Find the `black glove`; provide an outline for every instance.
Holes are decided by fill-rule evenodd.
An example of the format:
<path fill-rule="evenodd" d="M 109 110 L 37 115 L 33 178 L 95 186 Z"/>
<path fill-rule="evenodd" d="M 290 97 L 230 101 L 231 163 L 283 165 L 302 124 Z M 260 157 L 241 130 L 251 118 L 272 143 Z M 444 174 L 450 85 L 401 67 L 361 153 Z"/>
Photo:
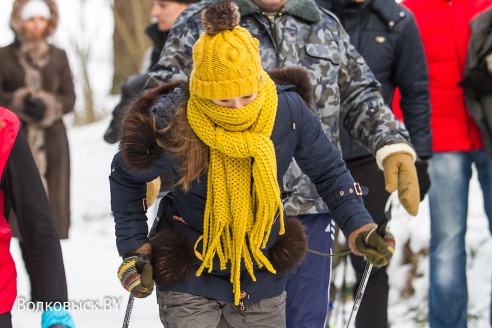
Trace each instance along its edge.
<path fill-rule="evenodd" d="M 428 169 L 428 162 L 426 161 L 416 161 L 415 163 L 417 174 L 419 184 L 420 194 L 420 201 L 422 201 L 423 200 L 431 185 L 430 176 L 429 178 Z"/>
<path fill-rule="evenodd" d="M 113 144 L 117 143 L 120 138 L 119 139 L 117 124 L 115 121 L 114 117 L 113 119 L 110 123 L 110 124 L 103 137 L 106 142 L 112 144 Z"/>
<path fill-rule="evenodd" d="M 35 121 L 40 121 L 44 116 L 46 108 L 43 102 L 38 98 L 33 98 L 29 97 L 25 99 L 24 106 L 24 114 L 30 117 Z"/>

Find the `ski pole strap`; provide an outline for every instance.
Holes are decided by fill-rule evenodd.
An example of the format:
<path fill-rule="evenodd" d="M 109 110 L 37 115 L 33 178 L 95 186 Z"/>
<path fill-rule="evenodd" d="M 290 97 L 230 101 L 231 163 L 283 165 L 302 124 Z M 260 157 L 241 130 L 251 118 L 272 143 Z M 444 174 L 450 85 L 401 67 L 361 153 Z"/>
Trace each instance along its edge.
<path fill-rule="evenodd" d="M 342 257 L 347 255 L 351 253 L 351 251 L 347 251 L 339 253 L 334 254 L 330 254 L 322 252 L 319 252 L 314 250 L 308 249 L 307 251 L 313 254 L 322 256 L 327 257 Z"/>

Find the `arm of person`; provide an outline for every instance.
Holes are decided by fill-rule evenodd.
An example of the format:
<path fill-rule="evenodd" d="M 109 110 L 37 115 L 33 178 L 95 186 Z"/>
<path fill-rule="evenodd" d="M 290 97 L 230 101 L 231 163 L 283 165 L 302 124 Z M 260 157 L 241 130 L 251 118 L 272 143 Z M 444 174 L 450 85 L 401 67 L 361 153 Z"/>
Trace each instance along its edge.
<path fill-rule="evenodd" d="M 60 79 L 61 83 L 57 93 L 57 97 L 62 106 L 63 115 L 73 111 L 75 103 L 76 98 L 74 88 L 73 76 L 70 67 L 66 52 L 62 50 L 60 57 L 60 64 L 62 68 L 60 75 Z"/>
<path fill-rule="evenodd" d="M 60 119 L 63 115 L 73 111 L 75 102 L 75 96 L 73 80 L 66 52 L 60 49 L 56 49 L 56 56 L 53 56 L 53 60 L 56 60 L 59 68 L 57 79 L 59 80 L 59 85 L 57 90 L 49 91 L 40 91 L 35 94 L 34 98 L 38 98 L 44 105 L 44 114 L 41 120 L 39 120 L 39 124 L 44 127 L 48 127 Z"/>
<path fill-rule="evenodd" d="M 305 105 L 300 97 L 295 97 L 296 103 L 290 105 L 295 108 L 299 108 L 298 121 L 295 125 L 298 135 L 298 145 L 294 154 L 294 158 L 301 169 L 311 180 L 315 184 L 317 191 L 329 208 L 337 224 L 347 237 L 353 232 L 363 226 L 374 223 L 364 206 L 360 192 L 356 192 L 355 182 L 341 157 L 339 152 L 332 144 L 324 132 L 319 121 Z"/>
<path fill-rule="evenodd" d="M 340 112 L 341 126 L 353 137 L 357 139 L 375 156 L 378 150 L 384 146 L 397 143 L 406 143 L 410 145 L 410 138 L 408 132 L 393 114 L 390 108 L 386 106 L 380 92 L 380 85 L 364 60 L 351 43 L 347 34 L 342 27 L 339 28 L 338 43 L 341 55 L 338 82 L 340 90 Z"/>
<path fill-rule="evenodd" d="M 298 141 L 298 145 L 294 156 L 300 167 L 310 178 L 315 185 L 317 190 L 329 208 L 336 222 L 347 238 L 350 250 L 356 255 L 365 257 L 368 262 L 378 267 L 387 265 L 393 255 L 395 242 L 390 232 L 386 231 L 384 238 L 374 233 L 377 227 L 364 206 L 362 199 L 362 192 L 360 186 L 355 183 L 338 151 L 331 143 L 323 131 L 319 122 L 298 97 L 298 104 L 301 110 L 301 118 L 297 125 Z"/>
<path fill-rule="evenodd" d="M 384 104 L 383 99 L 379 91 L 379 85 L 365 62 L 350 43 L 347 34 L 340 27 L 340 49 L 341 59 L 339 82 L 341 98 L 341 124 L 352 137 L 357 138 L 375 157 L 379 167 L 384 173 L 386 191 L 391 193 L 397 190 L 400 202 L 409 214 L 413 216 L 417 215 L 420 199 L 419 184 L 415 164 L 417 155 L 410 141 L 409 133 L 388 107 Z"/>
<path fill-rule="evenodd" d="M 11 152 L 4 174 L 4 187 L 9 204 L 16 215 L 21 236 L 27 252 L 29 263 L 32 269 L 32 274 L 39 298 L 44 302 L 67 302 L 67 285 L 61 247 L 53 217 L 45 191 L 30 149 L 23 134 L 19 132 Z"/>
<path fill-rule="evenodd" d="M 418 156 L 421 159 L 429 159 L 432 155 L 432 136 L 430 124 L 430 117 L 431 111 L 428 74 L 427 65 L 425 54 L 419 31 L 413 15 L 410 11 L 405 9 L 406 13 L 406 20 L 402 36 L 398 39 L 400 41 L 395 53 L 395 60 L 394 77 L 395 85 L 399 88 L 401 96 L 400 105 L 403 115 L 403 120 L 406 128 L 409 132 L 410 138 Z"/>
<path fill-rule="evenodd" d="M 171 163 L 167 158 L 165 152 L 162 151 L 160 156 L 153 164 L 152 168 L 144 172 L 139 172 L 128 167 L 125 163 L 122 157 L 122 153 L 118 152 L 114 157 L 111 166 L 111 173 L 109 177 L 111 197 L 111 206 L 115 220 L 116 242 L 118 251 L 121 256 L 133 252 L 141 247 L 148 242 L 148 231 L 146 211 L 148 207 L 146 201 L 146 183 L 171 170 Z"/>

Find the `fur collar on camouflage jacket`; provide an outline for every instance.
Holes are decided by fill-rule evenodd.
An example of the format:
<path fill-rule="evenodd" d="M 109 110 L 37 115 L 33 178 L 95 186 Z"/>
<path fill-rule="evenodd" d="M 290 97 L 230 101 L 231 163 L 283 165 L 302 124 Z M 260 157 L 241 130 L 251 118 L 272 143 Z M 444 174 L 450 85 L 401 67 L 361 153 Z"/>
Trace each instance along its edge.
<path fill-rule="evenodd" d="M 281 11 L 286 12 L 293 16 L 295 16 L 313 23 L 317 22 L 321 20 L 321 14 L 320 10 L 316 4 L 313 0 L 288 0 L 285 4 Z M 234 2 L 238 5 L 241 17 L 252 14 L 257 13 L 261 13 L 261 9 L 255 4 L 250 0 L 235 0 Z M 214 0 L 210 3 L 213 4 L 224 0 Z"/>

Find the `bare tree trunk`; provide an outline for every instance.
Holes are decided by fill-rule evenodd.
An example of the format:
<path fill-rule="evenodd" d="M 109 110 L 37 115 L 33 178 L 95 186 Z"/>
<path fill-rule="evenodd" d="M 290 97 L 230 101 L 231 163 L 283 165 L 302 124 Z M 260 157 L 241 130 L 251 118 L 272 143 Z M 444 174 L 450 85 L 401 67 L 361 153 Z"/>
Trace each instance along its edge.
<path fill-rule="evenodd" d="M 152 2 L 139 0 L 114 0 L 113 10 L 115 26 L 113 38 L 114 56 L 114 68 L 113 83 L 111 93 L 119 93 L 119 84 L 130 75 L 137 73 L 141 65 L 143 58 L 146 49 L 151 46 L 151 42 L 144 32 L 145 28 L 150 24 L 150 13 Z"/>
<path fill-rule="evenodd" d="M 94 94 L 90 78 L 88 69 L 91 58 L 91 42 L 83 43 L 85 42 L 75 42 L 74 40 L 72 47 L 74 48 L 80 63 L 80 68 L 82 72 L 82 78 L 81 85 L 83 92 L 84 111 L 81 113 L 75 112 L 74 121 L 74 125 L 80 125 L 92 123 L 98 119 L 95 113 Z M 80 32 L 85 37 L 85 19 L 80 19 Z M 80 11 L 82 14 L 82 18 L 85 11 L 86 0 L 80 0 Z"/>

